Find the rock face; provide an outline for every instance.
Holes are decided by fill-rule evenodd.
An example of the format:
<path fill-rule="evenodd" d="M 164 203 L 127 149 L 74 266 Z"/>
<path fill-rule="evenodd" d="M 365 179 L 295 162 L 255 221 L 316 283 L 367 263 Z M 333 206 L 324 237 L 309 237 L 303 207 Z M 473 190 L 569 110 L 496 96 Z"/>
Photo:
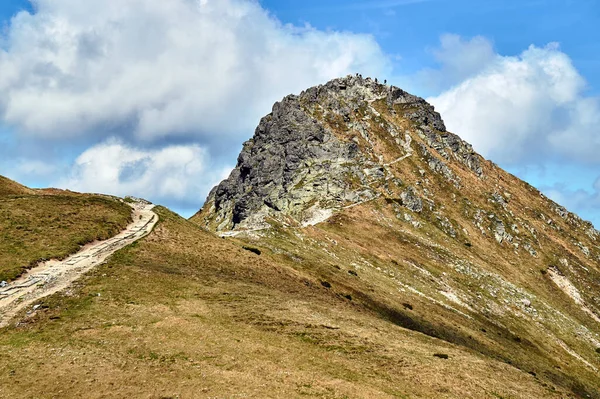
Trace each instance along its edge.
<path fill-rule="evenodd" d="M 312 217 L 306 213 L 309 205 L 317 205 L 321 208 L 349 202 L 357 202 L 375 197 L 369 188 L 353 187 L 347 177 L 352 177 L 364 183 L 367 174 L 358 166 L 366 162 L 355 143 L 341 141 L 320 123 L 302 110 L 299 97 L 291 96 L 274 106 L 272 114 L 262 119 L 253 139 L 245 143 L 236 166 L 230 177 L 213 190 L 207 202 L 212 203 L 220 223 L 218 229 L 232 229 L 253 217 L 254 226 L 260 226 L 263 217 L 271 214 L 282 213 L 301 220 Z"/>
<path fill-rule="evenodd" d="M 419 145 L 422 156 L 426 157 L 431 168 L 459 187 L 460 181 L 444 163 L 456 159 L 478 176 L 482 176 L 479 156 L 475 154 L 470 146 L 455 135 L 448 132 L 439 114 L 421 98 L 409 94 L 396 87 L 379 84 L 369 78 L 350 76 L 305 90 L 299 96 L 291 95 L 274 105 L 272 112 L 261 120 L 252 139 L 245 143 L 234 170 L 228 178 L 212 190 L 203 209 L 195 218 L 200 223 L 218 231 L 267 228 L 270 217 L 293 226 L 312 224 L 344 207 L 374 199 L 382 195 L 399 195 L 398 187 L 403 184 L 390 171 L 390 165 L 415 153 L 414 146 Z M 411 209 L 421 207 L 419 198 L 411 190 L 408 202 Z"/>

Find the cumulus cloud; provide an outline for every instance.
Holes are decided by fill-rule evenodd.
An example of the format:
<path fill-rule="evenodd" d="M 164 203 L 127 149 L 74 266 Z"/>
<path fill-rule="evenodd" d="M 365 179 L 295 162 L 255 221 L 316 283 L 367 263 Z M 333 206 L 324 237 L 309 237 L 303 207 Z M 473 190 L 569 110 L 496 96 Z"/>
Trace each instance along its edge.
<path fill-rule="evenodd" d="M 40 161 L 34 153 L 12 154 L 1 165 L 3 174 L 20 177 L 26 183 L 55 185 L 76 190 L 140 196 L 174 207 L 199 208 L 209 190 L 229 171 L 242 142 L 251 136 L 261 116 L 269 112 L 273 103 L 284 96 L 347 73 L 360 72 L 370 75 L 383 75 L 391 70 L 391 62 L 371 35 L 319 30 L 309 26 L 284 25 L 253 0 L 32 0 L 35 11 L 18 13 L 0 33 L 0 127 L 8 127 L 17 142 L 45 143 L 58 150 L 55 158 Z"/>
<path fill-rule="evenodd" d="M 81 154 L 75 161 L 70 175 L 58 182 L 58 186 L 78 191 L 107 193 L 120 196 L 133 195 L 140 196 L 161 203 L 167 202 L 180 207 L 198 207 L 206 193 L 231 170 L 231 167 L 213 168 L 206 150 L 197 145 L 174 145 L 154 150 L 147 150 L 131 147 L 116 139 L 110 139 L 105 142 L 92 147 Z"/>
<path fill-rule="evenodd" d="M 35 13 L 21 12 L 13 18 L 0 46 L 0 115 L 5 123 L 30 136 L 61 139 L 80 136 L 102 138 L 109 134 L 147 142 L 174 138 L 210 142 L 249 137 L 260 116 L 268 112 L 272 103 L 287 94 L 353 71 L 379 75 L 390 70 L 390 63 L 372 36 L 341 32 L 317 30 L 309 26 L 300 27 L 282 24 L 253 0 L 35 0 Z"/>
<path fill-rule="evenodd" d="M 456 34 L 445 34 L 440 37 L 440 46 L 430 51 L 434 58 L 440 65 L 441 69 L 434 69 L 428 68 L 420 72 L 420 79 L 424 81 L 426 86 L 437 90 L 444 89 L 461 82 L 465 79 L 473 76 L 485 68 L 497 57 L 492 44 L 489 40 L 481 36 L 477 36 L 470 39 L 466 39 Z"/>
<path fill-rule="evenodd" d="M 600 103 L 598 99 L 585 96 L 586 83 L 580 75 L 567 55 L 560 51 L 558 44 L 550 44 L 544 47 L 531 46 L 518 56 L 511 57 L 495 54 L 492 58 L 475 56 L 475 62 L 467 62 L 464 71 L 468 75 L 463 81 L 436 97 L 428 99 L 442 115 L 449 129 L 457 133 L 472 144 L 483 155 L 501 163 L 510 164 L 541 162 L 545 159 L 564 159 L 576 162 L 599 163 L 600 159 L 597 155 L 600 151 Z M 440 59 L 445 68 L 456 70 L 457 75 L 462 73 L 460 62 L 456 62 L 446 54 L 447 45 L 442 45 L 442 51 L 445 55 Z M 481 57 L 481 65 L 477 68 L 477 61 Z"/>

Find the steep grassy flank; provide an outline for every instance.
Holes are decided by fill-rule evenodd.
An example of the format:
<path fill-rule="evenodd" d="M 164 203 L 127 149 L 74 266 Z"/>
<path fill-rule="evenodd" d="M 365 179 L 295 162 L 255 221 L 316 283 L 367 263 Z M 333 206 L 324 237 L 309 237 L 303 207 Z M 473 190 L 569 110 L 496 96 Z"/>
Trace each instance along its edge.
<path fill-rule="evenodd" d="M 98 196 L 61 194 L 63 195 L 40 195 L 0 196 L 0 280 L 13 280 L 41 259 L 62 258 L 79 250 L 80 246 L 95 240 L 106 239 L 123 230 L 130 221 L 131 207 L 115 200 Z"/>
<path fill-rule="evenodd" d="M 548 386 L 558 385 L 581 397 L 599 398 L 600 386 L 597 370 L 600 365 L 600 357 L 594 353 L 597 347 L 598 325 L 581 315 L 540 270 L 542 262 L 522 262 L 519 267 L 534 269 L 529 273 L 521 273 L 522 284 L 529 287 L 531 303 L 525 300 L 528 294 L 500 275 L 484 268 L 493 266 L 510 267 L 510 263 L 497 261 L 493 264 L 478 263 L 473 256 L 475 249 L 444 239 L 443 232 L 424 225 L 420 230 L 411 231 L 409 222 L 399 222 L 384 199 L 371 204 L 355 207 L 337 215 L 317 226 L 292 232 L 285 228 L 275 228 L 258 238 L 247 238 L 245 245 L 269 248 L 285 257 L 296 260 L 298 269 L 316 276 L 341 298 L 351 298 L 352 302 L 365 307 L 392 323 L 479 353 L 489 359 L 496 359 L 533 375 Z M 581 356 L 568 352 L 574 348 Z M 520 276 L 516 270 L 511 276 Z"/>
<path fill-rule="evenodd" d="M 245 249 L 243 243 L 217 237 L 162 208 L 157 208 L 161 220 L 150 236 L 119 252 L 107 263 L 94 270 L 67 292 L 49 297 L 18 326 L 0 331 L 0 397 L 174 398 L 213 397 L 295 398 L 300 397 L 344 398 L 572 398 L 562 389 L 502 362 L 487 358 L 470 349 L 403 328 L 386 314 L 341 285 L 345 278 L 360 278 L 340 270 L 324 273 L 331 263 L 319 265 L 260 247 L 261 255 Z M 327 284 L 331 273 L 339 274 Z"/>

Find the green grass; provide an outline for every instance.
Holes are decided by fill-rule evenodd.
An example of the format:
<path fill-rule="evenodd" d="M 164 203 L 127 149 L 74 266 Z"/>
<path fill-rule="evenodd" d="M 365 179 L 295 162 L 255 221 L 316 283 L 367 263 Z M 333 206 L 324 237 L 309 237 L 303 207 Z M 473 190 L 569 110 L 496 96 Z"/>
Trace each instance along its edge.
<path fill-rule="evenodd" d="M 24 196 L 0 197 L 0 280 L 10 281 L 18 277 L 27 269 L 44 259 L 61 259 L 79 250 L 81 246 L 93 241 L 107 239 L 122 231 L 130 221 L 132 208 L 115 200 L 98 196 L 68 195 L 28 195 Z"/>

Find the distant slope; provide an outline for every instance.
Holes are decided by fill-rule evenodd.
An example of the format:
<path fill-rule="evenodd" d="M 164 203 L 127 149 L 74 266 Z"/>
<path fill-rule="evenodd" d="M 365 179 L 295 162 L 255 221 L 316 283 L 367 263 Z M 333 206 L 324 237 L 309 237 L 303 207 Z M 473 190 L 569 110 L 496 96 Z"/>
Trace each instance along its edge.
<path fill-rule="evenodd" d="M 118 200 L 103 196 L 78 194 L 53 190 L 32 190 L 4 178 L 0 177 L 0 219 L 0 281 L 10 281 L 22 274 L 25 270 L 43 259 L 63 258 L 78 251 L 81 246 L 93 241 L 110 238 L 125 228 L 130 220 L 131 208 Z"/>
<path fill-rule="evenodd" d="M 5 196 L 14 195 L 33 194 L 34 191 L 7 178 L 0 175 L 0 197 Z"/>
<path fill-rule="evenodd" d="M 295 398 L 310 397 L 339 398 L 561 398 L 574 397 L 563 389 L 473 350 L 408 330 L 390 322 L 394 313 L 386 313 L 338 282 L 369 279 L 369 275 L 360 271 L 357 278 L 343 270 L 330 270 L 339 275 L 332 288 L 325 288 L 313 264 L 263 249 L 261 256 L 243 249 L 240 242 L 215 236 L 162 208 L 156 208 L 161 220 L 150 236 L 116 254 L 108 263 L 97 268 L 66 295 L 56 295 L 40 303 L 40 308 L 24 318 L 19 327 L 4 330 L 0 335 L 0 396 L 7 397 L 176 398 L 215 397 Z M 416 312 L 420 312 L 419 303 L 413 302 Z"/>

